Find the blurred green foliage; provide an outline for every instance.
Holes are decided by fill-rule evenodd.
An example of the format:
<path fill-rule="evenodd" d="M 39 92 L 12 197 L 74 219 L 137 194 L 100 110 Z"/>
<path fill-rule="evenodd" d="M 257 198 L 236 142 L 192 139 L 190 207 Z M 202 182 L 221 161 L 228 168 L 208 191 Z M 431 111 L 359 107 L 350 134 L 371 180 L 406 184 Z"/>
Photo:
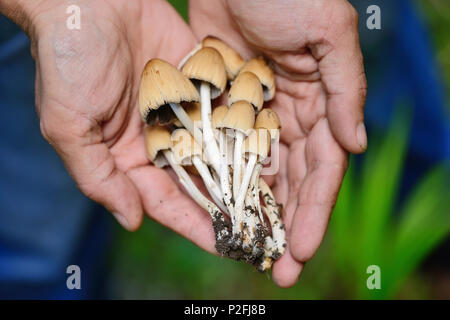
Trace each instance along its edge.
<path fill-rule="evenodd" d="M 425 176 L 414 188 L 412 193 L 399 205 L 399 184 L 402 179 L 402 169 L 404 165 L 404 157 L 408 142 L 408 130 L 410 121 L 405 108 L 400 108 L 393 120 L 390 129 L 383 137 L 374 138 L 357 178 L 351 165 L 342 185 L 341 194 L 334 211 L 330 231 L 334 247 L 333 254 L 339 275 L 346 287 L 348 296 L 356 298 L 393 298 L 403 283 L 419 264 L 450 232 L 450 172 L 448 167 L 438 166 Z M 360 280 L 366 277 L 366 268 L 370 265 L 377 265 L 381 268 L 382 280 L 381 290 L 368 290 L 365 282 Z"/>
<path fill-rule="evenodd" d="M 447 95 L 447 110 L 450 110 L 450 32 L 449 34 L 450 26 L 450 1 L 446 0 L 415 0 L 420 9 L 419 12 L 423 12 L 423 17 L 427 22 L 438 62 L 441 68 L 440 69 L 444 78 L 445 87 Z"/>

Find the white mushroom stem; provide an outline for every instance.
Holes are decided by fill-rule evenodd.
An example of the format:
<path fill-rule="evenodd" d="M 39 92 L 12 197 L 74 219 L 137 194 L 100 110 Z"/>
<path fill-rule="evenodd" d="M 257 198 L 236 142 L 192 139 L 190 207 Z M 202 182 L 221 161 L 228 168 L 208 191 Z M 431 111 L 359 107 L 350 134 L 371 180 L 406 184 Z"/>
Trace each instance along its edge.
<path fill-rule="evenodd" d="M 284 224 L 283 224 L 279 210 L 280 206 L 276 203 L 275 198 L 270 188 L 264 180 L 265 179 L 259 178 L 259 188 L 260 188 L 265 206 L 263 209 L 264 212 L 267 216 L 270 222 L 272 231 L 273 247 L 269 250 L 272 252 L 272 256 L 275 260 L 284 253 L 286 245 L 286 233 Z"/>
<path fill-rule="evenodd" d="M 242 147 L 245 136 L 244 133 L 238 130 L 235 130 L 235 139 L 233 169 L 233 193 L 234 199 L 238 199 L 239 190 L 240 192 L 239 188 L 241 185 L 241 173 L 242 151 Z"/>
<path fill-rule="evenodd" d="M 214 151 L 210 146 L 213 144 L 204 144 L 203 142 L 204 138 L 202 133 L 198 127 L 196 127 L 191 119 L 184 109 L 177 103 L 170 103 L 171 108 L 179 120 L 187 130 L 191 133 L 194 138 L 196 142 L 205 147 L 206 156 L 211 164 L 213 168 L 217 173 L 220 169 L 220 159 L 218 150 Z M 212 136 L 213 140 L 215 138 Z"/>
<path fill-rule="evenodd" d="M 264 253 L 262 257 L 261 261 L 257 268 L 258 268 L 259 271 L 263 272 L 270 269 L 271 268 L 274 261 L 273 254 L 273 249 L 275 246 L 272 237 L 268 236 L 265 238 L 264 245 Z"/>
<path fill-rule="evenodd" d="M 233 226 L 233 235 L 237 232 L 242 231 L 243 213 L 243 209 L 244 201 L 247 195 L 247 191 L 252 173 L 257 161 L 257 155 L 253 153 L 250 153 L 244 176 L 242 180 L 242 184 L 240 186 L 237 198 L 235 198 L 235 208 L 236 222 Z M 234 169 L 236 169 L 236 164 L 234 164 Z M 240 169 L 240 163 L 239 166 Z M 235 181 L 232 182 L 235 183 Z"/>
<path fill-rule="evenodd" d="M 236 199 L 235 205 L 236 207 L 240 207 L 243 205 L 247 192 L 246 192 L 248 188 L 253 171 L 254 168 L 257 162 L 257 154 L 251 153 L 249 155 L 247 166 L 246 166 L 244 175 L 242 179 L 242 183 L 238 186 L 238 195 Z"/>
<path fill-rule="evenodd" d="M 259 195 L 260 193 L 258 181 L 259 181 L 262 165 L 261 163 L 257 163 L 254 168 L 253 171 L 250 182 L 249 190 L 251 190 L 251 194 L 253 201 L 254 204 L 260 220 L 265 229 L 266 228 L 267 228 L 263 214 L 261 208 L 260 201 L 260 197 Z"/>
<path fill-rule="evenodd" d="M 180 182 L 189 194 L 196 202 L 198 204 L 209 213 L 212 219 L 215 230 L 216 236 L 216 241 L 227 241 L 230 237 L 230 233 L 226 227 L 226 223 L 223 216 L 217 206 L 206 198 L 195 185 L 190 177 L 183 167 L 178 164 L 175 160 L 172 151 L 168 150 L 163 150 L 164 155 L 173 169 L 179 178 Z M 216 226 L 222 226 L 219 228 Z"/>
<path fill-rule="evenodd" d="M 210 172 L 206 164 L 197 156 L 193 156 L 191 159 L 193 164 L 202 178 L 205 185 L 209 193 L 215 202 L 223 212 L 228 213 L 227 209 L 224 205 L 222 201 L 223 197 L 221 190 L 212 177 Z"/>
<path fill-rule="evenodd" d="M 207 153 L 211 154 L 214 159 L 212 161 L 216 161 L 215 166 L 217 166 L 217 171 L 220 170 L 220 166 L 219 151 L 218 146 L 216 142 L 212 128 L 211 121 L 211 89 L 210 85 L 206 82 L 202 81 L 200 87 L 201 110 L 201 114 L 203 137 L 203 145 Z"/>
<path fill-rule="evenodd" d="M 260 256 L 263 252 L 263 236 L 264 232 L 261 228 L 261 225 L 258 218 L 256 214 L 256 208 L 253 202 L 253 199 L 251 195 L 251 190 L 247 188 L 247 195 L 245 199 L 244 218 L 245 225 L 244 230 L 244 236 L 248 236 L 250 239 L 244 239 L 243 244 L 243 248 L 246 252 L 246 244 L 250 246 L 247 250 L 252 252 L 253 258 Z"/>
<path fill-rule="evenodd" d="M 220 167 L 219 176 L 221 187 L 223 194 L 223 200 L 228 209 L 230 216 L 232 219 L 232 223 L 234 224 L 235 217 L 233 204 L 231 203 L 231 199 L 232 195 L 230 186 L 229 181 L 228 159 L 227 154 L 228 154 L 227 149 L 228 148 L 227 141 L 227 137 L 225 133 L 219 130 L 219 136 L 220 162 Z"/>

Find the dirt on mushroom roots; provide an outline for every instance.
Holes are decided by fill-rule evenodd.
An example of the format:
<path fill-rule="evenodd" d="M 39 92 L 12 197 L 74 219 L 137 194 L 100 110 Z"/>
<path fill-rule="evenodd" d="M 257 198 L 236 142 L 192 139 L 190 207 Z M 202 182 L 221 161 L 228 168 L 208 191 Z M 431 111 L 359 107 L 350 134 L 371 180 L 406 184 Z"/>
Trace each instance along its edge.
<path fill-rule="evenodd" d="M 254 235 L 252 246 L 261 250 L 254 250 L 251 252 L 247 252 L 242 249 L 242 240 L 244 235 L 240 233 L 233 236 L 231 230 L 230 224 L 219 211 L 215 211 L 213 215 L 213 226 L 216 237 L 216 243 L 215 248 L 220 255 L 239 261 L 244 261 L 249 264 L 254 265 L 258 271 L 263 272 L 267 270 L 262 270 L 261 266 L 264 260 L 268 258 L 264 256 L 264 246 L 265 238 L 270 235 L 270 231 L 264 227 L 261 223 L 257 223 L 253 231 Z M 268 204 L 275 206 L 282 207 L 268 194 L 264 194 L 263 196 Z M 258 215 L 257 211 L 252 206 L 246 206 L 244 209 L 251 215 Z M 281 255 L 276 249 L 269 258 L 275 260 L 279 258 Z M 244 222 L 244 228 L 248 227 Z M 226 235 L 220 237 L 219 234 Z"/>
<path fill-rule="evenodd" d="M 216 239 L 215 247 L 218 253 L 223 256 L 228 256 L 231 246 L 232 238 L 230 225 L 227 222 L 220 211 L 214 210 L 212 222 Z M 219 237 L 220 234 L 226 234 L 226 235 Z"/>

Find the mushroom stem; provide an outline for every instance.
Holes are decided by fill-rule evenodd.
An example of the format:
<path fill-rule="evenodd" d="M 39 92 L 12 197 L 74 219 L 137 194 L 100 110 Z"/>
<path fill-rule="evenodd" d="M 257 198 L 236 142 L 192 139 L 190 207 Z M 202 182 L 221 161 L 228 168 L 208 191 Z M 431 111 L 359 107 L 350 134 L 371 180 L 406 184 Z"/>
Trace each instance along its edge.
<path fill-rule="evenodd" d="M 223 212 L 228 213 L 227 209 L 224 205 L 222 201 L 223 197 L 221 190 L 212 177 L 210 172 L 206 164 L 197 156 L 193 156 L 191 159 L 193 164 L 202 178 L 205 185 L 209 193 L 215 202 Z"/>
<path fill-rule="evenodd" d="M 220 166 L 219 151 L 218 146 L 216 142 L 212 128 L 211 121 L 211 89 L 210 85 L 206 82 L 202 80 L 200 87 L 201 110 L 201 114 L 203 137 L 203 145 L 207 151 L 209 153 L 213 155 L 217 166 L 217 171 L 220 170 Z"/>
<path fill-rule="evenodd" d="M 258 218 L 252 196 L 250 188 L 246 190 L 246 192 L 244 214 L 244 237 L 249 237 L 248 239 L 244 239 L 243 243 L 243 247 L 244 251 L 247 251 L 252 253 L 251 259 L 256 259 L 264 253 L 263 247 L 264 241 L 264 230 L 261 229 L 262 226 Z"/>
<path fill-rule="evenodd" d="M 234 150 L 233 173 L 233 195 L 236 200 L 238 197 L 239 192 L 239 188 L 241 184 L 241 173 L 242 151 L 242 145 L 245 137 L 244 133 L 239 131 L 240 130 L 235 130 L 235 145 Z"/>
<path fill-rule="evenodd" d="M 231 201 L 232 196 L 231 189 L 229 183 L 228 157 L 227 146 L 227 137 L 225 133 L 220 130 L 219 133 L 219 142 L 220 156 L 221 162 L 219 176 L 221 187 L 223 194 L 223 200 L 228 209 L 233 225 L 235 221 L 234 207 Z"/>
<path fill-rule="evenodd" d="M 263 200 L 265 205 L 264 212 L 267 216 L 270 222 L 272 231 L 273 246 L 271 250 L 272 254 L 272 258 L 276 260 L 280 256 L 284 253 L 286 245 L 285 235 L 286 235 L 285 227 L 282 221 L 281 216 L 279 211 L 280 207 L 276 202 L 273 194 L 270 188 L 264 180 L 265 179 L 259 178 L 259 187 L 263 196 Z"/>
<path fill-rule="evenodd" d="M 197 143 L 205 146 L 206 155 L 213 168 L 217 173 L 220 169 L 220 160 L 218 150 L 215 152 L 211 149 L 210 144 L 203 144 L 203 135 L 199 128 L 195 126 L 193 122 L 189 116 L 186 112 L 179 104 L 175 103 L 170 103 L 171 108 L 177 117 L 183 125 L 192 135 Z"/>
<path fill-rule="evenodd" d="M 198 204 L 210 214 L 214 228 L 216 240 L 216 249 L 220 254 L 225 255 L 229 249 L 229 244 L 231 237 L 230 233 L 228 229 L 228 225 L 218 207 L 204 196 L 196 186 L 188 174 L 175 160 L 172 151 L 168 150 L 164 150 L 163 153 L 169 163 L 174 170 L 183 186 L 189 194 L 196 202 Z"/>
<path fill-rule="evenodd" d="M 247 195 L 247 191 L 251 176 L 252 172 L 257 160 L 257 155 L 252 153 L 249 156 L 249 157 L 242 183 L 239 190 L 238 197 L 236 198 L 235 207 L 236 222 L 233 226 L 233 234 L 236 234 L 236 232 L 240 232 L 243 228 L 242 223 L 244 219 L 244 214 L 243 209 L 244 201 Z M 236 164 L 235 167 L 236 170 Z"/>
<path fill-rule="evenodd" d="M 257 155 L 253 153 L 250 153 L 249 156 L 247 165 L 245 169 L 245 173 L 242 179 L 242 183 L 238 186 L 238 190 L 239 190 L 235 205 L 236 207 L 240 207 L 243 205 L 245 198 L 247 194 L 247 191 L 253 171 L 254 168 L 257 162 Z"/>
<path fill-rule="evenodd" d="M 253 202 L 258 213 L 259 218 L 264 228 L 267 229 L 267 228 L 263 214 L 261 209 L 260 200 L 259 193 L 260 195 L 259 185 L 258 183 L 260 176 L 262 165 L 258 162 L 253 170 L 252 177 L 251 177 L 249 189 L 253 190 L 252 191 L 252 193 Z"/>

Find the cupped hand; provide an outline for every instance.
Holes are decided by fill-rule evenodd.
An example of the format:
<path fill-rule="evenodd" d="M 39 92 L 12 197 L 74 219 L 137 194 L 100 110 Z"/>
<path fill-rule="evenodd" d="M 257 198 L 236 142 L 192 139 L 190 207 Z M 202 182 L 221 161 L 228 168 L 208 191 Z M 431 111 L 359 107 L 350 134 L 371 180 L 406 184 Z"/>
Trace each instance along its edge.
<path fill-rule="evenodd" d="M 280 287 L 288 287 L 295 284 L 305 262 L 311 259 L 321 243 L 347 167 L 348 152 L 357 153 L 365 152 L 367 141 L 363 118 L 363 109 L 366 93 L 366 82 L 359 43 L 357 25 L 358 17 L 353 7 L 346 0 L 284 0 L 280 1 L 262 0 L 190 0 L 190 24 L 198 40 L 208 35 L 217 36 L 232 46 L 246 58 L 262 54 L 270 59 L 275 70 L 277 91 L 275 98 L 267 105 L 279 113 L 282 126 L 279 173 L 273 177 L 266 177 L 272 185 L 277 201 L 282 203 L 284 208 L 283 219 L 287 228 L 288 250 L 273 266 L 273 279 Z"/>
<path fill-rule="evenodd" d="M 149 59 L 157 57 L 176 65 L 196 43 L 195 38 L 187 25 L 167 2 L 158 0 L 146 1 L 111 0 L 77 1 L 81 15 L 80 29 L 68 30 L 66 23 L 68 16 L 66 10 L 72 1 L 44 1 L 32 14 L 33 55 L 36 61 L 36 104 L 44 137 L 57 150 L 69 172 L 83 193 L 102 204 L 129 230 L 135 230 L 140 226 L 144 212 L 157 221 L 181 234 L 206 250 L 214 252 L 214 236 L 209 215 L 197 206 L 178 186 L 166 171 L 150 165 L 146 157 L 143 136 L 143 126 L 137 107 L 137 96 L 142 69 Z"/>

